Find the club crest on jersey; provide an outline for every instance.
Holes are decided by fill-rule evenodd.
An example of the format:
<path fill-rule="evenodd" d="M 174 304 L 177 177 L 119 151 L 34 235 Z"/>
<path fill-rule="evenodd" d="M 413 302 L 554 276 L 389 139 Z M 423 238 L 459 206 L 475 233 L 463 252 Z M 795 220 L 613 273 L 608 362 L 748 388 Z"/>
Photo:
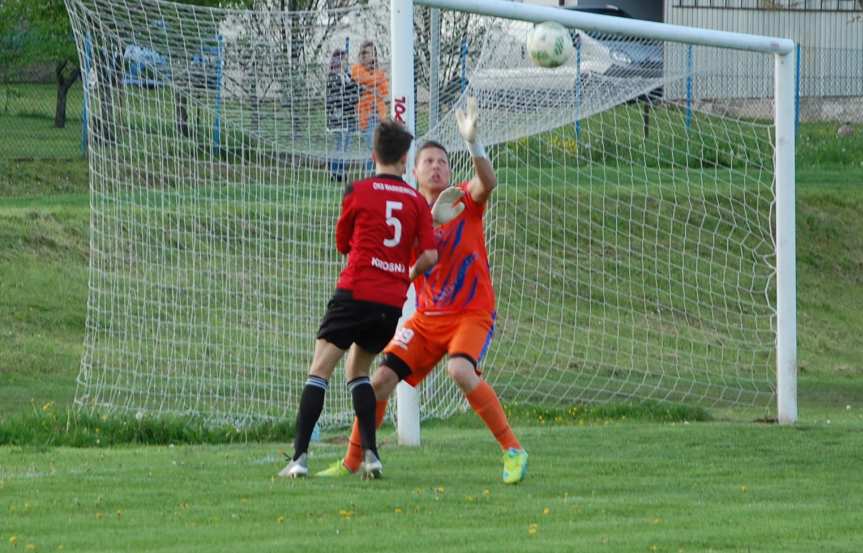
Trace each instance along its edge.
<path fill-rule="evenodd" d="M 393 338 L 393 342 L 397 345 L 404 349 L 408 349 L 408 345 L 414 336 L 414 331 L 409 328 L 402 328 L 398 330 Z"/>

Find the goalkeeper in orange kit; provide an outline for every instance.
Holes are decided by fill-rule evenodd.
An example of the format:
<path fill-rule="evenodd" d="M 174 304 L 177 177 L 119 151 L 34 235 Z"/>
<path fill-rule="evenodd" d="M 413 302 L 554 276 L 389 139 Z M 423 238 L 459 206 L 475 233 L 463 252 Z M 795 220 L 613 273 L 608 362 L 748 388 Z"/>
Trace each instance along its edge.
<path fill-rule="evenodd" d="M 496 185 L 496 178 L 491 164 L 477 138 L 477 112 L 475 99 L 469 98 L 466 112 L 456 111 L 459 131 L 466 142 L 472 158 L 475 174 L 470 180 L 450 188 L 451 170 L 447 150 L 437 142 L 426 142 L 417 151 L 414 172 L 420 192 L 432 207 L 439 260 L 436 266 L 416 280 L 418 300 L 417 310 L 397 333 L 386 348 L 384 361 L 371 378 L 376 398 L 376 424 L 381 425 L 388 399 L 398 382 L 402 380 L 413 386 L 418 386 L 443 357 L 447 356 L 447 371 L 465 395 L 471 407 L 482 419 L 504 451 L 503 482 L 510 484 L 521 482 L 526 473 L 528 456 L 511 429 L 496 393 L 481 376 L 480 365 L 494 332 L 495 296 L 491 280 L 484 234 L 483 217 L 489 197 Z M 362 464 L 362 450 L 359 430 L 355 421 L 346 457 L 317 476 L 339 476 L 356 472 Z"/>

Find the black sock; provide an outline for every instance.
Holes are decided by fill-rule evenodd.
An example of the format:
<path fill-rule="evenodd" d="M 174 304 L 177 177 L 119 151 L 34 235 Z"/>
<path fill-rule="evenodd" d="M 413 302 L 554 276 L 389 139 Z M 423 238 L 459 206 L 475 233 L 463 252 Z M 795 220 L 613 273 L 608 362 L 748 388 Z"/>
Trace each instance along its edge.
<path fill-rule="evenodd" d="M 352 395 L 354 409 L 357 417 L 361 438 L 361 442 L 363 450 L 369 449 L 377 455 L 375 420 L 376 400 L 375 393 L 368 377 L 359 377 L 349 382 L 348 385 Z"/>
<path fill-rule="evenodd" d="M 328 387 L 327 380 L 316 376 L 310 375 L 307 380 L 302 393 L 296 424 L 296 434 L 294 442 L 294 460 L 298 459 L 300 455 L 307 452 L 312 433 L 323 409 L 325 394 Z"/>

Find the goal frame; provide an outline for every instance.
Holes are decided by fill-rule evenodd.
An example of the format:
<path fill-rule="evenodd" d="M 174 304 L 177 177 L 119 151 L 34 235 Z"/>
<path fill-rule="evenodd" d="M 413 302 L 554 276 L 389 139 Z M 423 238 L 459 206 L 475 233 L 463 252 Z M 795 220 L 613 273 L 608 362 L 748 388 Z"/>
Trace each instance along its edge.
<path fill-rule="evenodd" d="M 795 233 L 795 83 L 794 40 L 788 39 L 712 30 L 622 18 L 498 0 L 390 0 L 392 71 L 392 116 L 415 134 L 414 53 L 413 22 L 415 5 L 530 22 L 556 21 L 566 26 L 602 33 L 617 34 L 649 39 L 770 54 L 774 55 L 774 174 L 776 226 L 775 242 L 776 266 L 776 387 L 778 423 L 785 425 L 797 422 L 796 238 Z M 416 446 L 420 444 L 420 418 L 418 392 L 403 382 L 397 387 L 397 423 L 399 444 Z M 413 185 L 413 147 L 408 157 L 407 177 Z M 409 298 L 402 317 L 408 317 L 415 309 L 414 302 Z"/>

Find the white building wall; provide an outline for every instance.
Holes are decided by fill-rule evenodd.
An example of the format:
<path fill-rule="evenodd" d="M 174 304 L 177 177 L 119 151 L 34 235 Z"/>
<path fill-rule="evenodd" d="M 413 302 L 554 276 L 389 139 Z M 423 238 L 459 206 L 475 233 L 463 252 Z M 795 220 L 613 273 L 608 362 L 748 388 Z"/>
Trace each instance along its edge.
<path fill-rule="evenodd" d="M 847 0 L 796 1 L 794 5 L 811 9 L 805 10 L 757 9 L 709 8 L 703 6 L 711 3 L 706 0 L 666 0 L 665 11 L 666 21 L 675 24 L 747 33 L 791 38 L 801 45 L 800 96 L 863 96 L 863 13 L 854 2 Z M 723 77 L 697 88 L 713 97 L 753 97 L 771 92 L 772 80 L 767 82 L 762 78 L 765 72 L 772 73 L 772 60 L 747 57 L 745 63 L 733 64 L 729 56 Z M 719 3 L 734 6 L 763 5 L 763 0 L 757 3 L 750 0 L 732 0 L 724 2 L 712 2 L 714 6 Z M 774 1 L 775 5 L 782 6 L 782 1 Z M 746 83 L 741 85 L 739 77 Z"/>

